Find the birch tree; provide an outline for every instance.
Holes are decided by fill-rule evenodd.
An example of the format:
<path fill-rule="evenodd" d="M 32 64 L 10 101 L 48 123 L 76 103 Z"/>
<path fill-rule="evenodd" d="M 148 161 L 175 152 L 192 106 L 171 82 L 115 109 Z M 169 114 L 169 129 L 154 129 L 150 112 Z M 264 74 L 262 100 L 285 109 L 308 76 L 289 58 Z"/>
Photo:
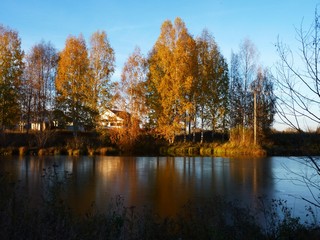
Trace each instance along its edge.
<path fill-rule="evenodd" d="M 121 86 L 123 102 L 123 107 L 131 116 L 133 121 L 138 121 L 138 123 L 144 123 L 147 110 L 145 102 L 146 102 L 145 95 L 146 97 L 145 88 L 146 81 L 147 75 L 147 61 L 141 53 L 140 48 L 136 47 L 133 53 L 129 57 L 124 66 L 121 77 Z"/>
<path fill-rule="evenodd" d="M 231 59 L 229 75 L 230 80 L 229 97 L 229 122 L 230 128 L 235 128 L 243 125 L 244 111 L 244 105 L 243 101 L 244 99 L 243 82 L 241 77 L 240 70 L 239 56 L 238 54 L 232 53 L 231 55 Z"/>
<path fill-rule="evenodd" d="M 241 79 L 243 80 L 243 101 L 242 99 L 244 112 L 243 115 L 243 130 L 247 127 L 249 126 L 249 115 L 251 115 L 253 111 L 252 110 L 250 86 L 256 75 L 256 64 L 258 56 L 256 47 L 255 46 L 249 39 L 245 39 L 240 45 L 239 59 Z M 244 133 L 242 137 L 245 137 Z"/>
<path fill-rule="evenodd" d="M 255 46 L 249 39 L 245 39 L 240 45 L 240 49 L 238 54 L 232 54 L 230 75 L 231 79 L 230 98 L 230 116 L 236 118 L 230 119 L 230 125 L 239 129 L 236 132 L 240 134 L 242 139 L 241 140 L 243 144 L 249 143 L 251 139 L 247 139 L 246 135 L 250 136 L 251 134 L 249 129 L 252 125 L 253 113 L 253 96 L 252 91 L 250 87 L 256 75 L 256 64 L 258 57 L 257 51 Z M 242 124 L 239 123 L 239 116 L 243 117 L 242 118 Z M 241 127 L 242 133 L 239 132 Z"/>
<path fill-rule="evenodd" d="M 30 52 L 26 57 L 26 67 L 23 87 L 24 91 L 24 114 L 27 121 L 27 125 L 29 126 L 31 121 L 38 123 L 41 131 L 43 130 L 43 125 L 46 119 L 50 123 L 53 118 L 52 113 L 55 106 L 55 82 L 58 60 L 58 53 L 52 45 L 51 43 L 45 43 L 43 40 L 42 42 L 33 46 Z"/>
<path fill-rule="evenodd" d="M 111 82 L 111 77 L 114 72 L 115 68 L 115 55 L 114 51 L 109 42 L 106 32 L 102 31 L 98 31 L 93 33 L 90 40 L 90 49 L 89 53 L 90 69 L 92 76 L 91 81 L 92 79 L 93 93 L 91 100 L 92 108 L 97 112 L 102 113 L 108 108 L 110 108 L 112 96 L 113 86 Z"/>
<path fill-rule="evenodd" d="M 153 96 L 148 96 L 159 102 L 153 106 L 158 105 L 155 109 L 157 117 L 157 128 L 162 135 L 172 143 L 176 134 L 186 130 L 186 126 L 187 118 L 191 119 L 194 112 L 193 99 L 193 92 L 195 84 L 196 68 L 197 61 L 196 56 L 196 46 L 195 41 L 189 33 L 184 23 L 180 18 L 176 18 L 173 25 L 171 21 L 166 21 L 162 24 L 160 36 L 155 44 L 150 58 L 149 69 L 150 85 L 153 86 Z"/>
<path fill-rule="evenodd" d="M 274 93 L 272 77 L 267 69 L 263 69 L 259 66 L 255 80 L 251 83 L 251 92 L 253 96 L 253 101 L 254 109 L 250 119 L 253 119 L 250 122 L 254 129 L 254 142 L 260 144 L 262 141 L 270 132 L 271 127 L 274 121 L 274 117 L 276 112 L 276 97 Z"/>
<path fill-rule="evenodd" d="M 258 57 L 257 51 L 254 45 L 250 40 L 246 39 L 240 44 L 240 50 L 238 54 L 232 53 L 231 57 L 229 98 L 230 120 L 230 127 L 237 136 L 232 137 L 245 144 L 256 141 L 258 135 L 261 144 L 263 137 L 269 133 L 274 120 L 275 110 L 275 99 L 273 83 L 273 78 L 269 71 L 261 69 L 263 67 L 258 67 L 257 61 Z M 252 140 L 252 130 L 254 138 Z"/>
<path fill-rule="evenodd" d="M 201 123 L 201 130 L 206 126 L 210 126 L 213 131 L 219 126 L 224 128 L 226 124 L 226 118 L 228 98 L 228 88 L 229 84 L 228 71 L 228 67 L 224 58 L 220 52 L 216 42 L 211 34 L 205 29 L 197 40 L 198 64 L 197 101 Z"/>
<path fill-rule="evenodd" d="M 79 130 L 79 126 L 92 126 L 96 113 L 95 109 L 92 108 L 91 99 L 94 94 L 91 77 L 89 66 L 89 61 L 87 49 L 85 41 L 81 35 L 78 37 L 71 36 L 67 38 L 65 47 L 60 54 L 60 58 L 58 66 L 57 78 L 56 79 L 57 99 L 56 99 L 58 107 L 63 111 L 66 116 L 71 122 L 73 127 L 74 135 L 77 136 L 77 131 Z"/>
<path fill-rule="evenodd" d="M 140 135 L 140 126 L 144 126 L 146 122 L 147 107 L 146 104 L 146 89 L 145 87 L 147 75 L 147 61 L 141 53 L 140 48 L 136 47 L 134 51 L 128 58 L 124 65 L 122 72 L 118 95 L 120 99 L 118 101 L 122 110 L 125 110 L 124 118 L 126 127 L 113 130 L 112 132 L 116 137 L 113 136 L 112 139 L 116 139 L 118 144 L 127 151 L 133 150 L 133 147 Z"/>
<path fill-rule="evenodd" d="M 0 25 L 0 130 L 2 131 L 6 128 L 12 128 L 18 123 L 20 114 L 19 93 L 20 95 L 21 80 L 23 72 L 24 65 L 23 61 L 24 53 L 21 49 L 21 41 L 18 35 L 18 32 L 15 31 Z"/>

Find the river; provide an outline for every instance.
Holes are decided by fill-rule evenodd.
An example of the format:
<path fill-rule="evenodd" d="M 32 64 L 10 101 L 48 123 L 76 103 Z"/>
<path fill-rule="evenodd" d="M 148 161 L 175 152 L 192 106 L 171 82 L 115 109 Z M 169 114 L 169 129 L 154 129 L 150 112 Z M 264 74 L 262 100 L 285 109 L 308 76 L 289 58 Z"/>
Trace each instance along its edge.
<path fill-rule="evenodd" d="M 305 206 L 309 204 L 300 197 L 312 200 L 312 196 L 308 187 L 301 181 L 303 176 L 313 177 L 315 181 L 319 181 L 319 175 L 313 176 L 314 171 L 304 164 L 305 159 L 296 157 L 238 158 L 204 157 L 157 157 L 89 156 L 72 157 L 66 156 L 49 156 L 45 157 L 32 156 L 4 157 L 0 160 L 0 170 L 11 174 L 12 181 L 19 182 L 27 191 L 30 196 L 42 196 L 45 174 L 52 173 L 54 168 L 64 185 L 64 197 L 74 211 L 80 213 L 84 213 L 94 204 L 98 211 L 104 212 L 115 197 L 121 196 L 126 206 L 148 206 L 161 216 L 174 216 L 184 204 L 190 200 L 200 202 L 218 195 L 230 200 L 238 200 L 242 203 L 249 206 L 256 203 L 258 197 L 266 197 L 270 199 L 281 199 L 285 200 L 295 216 L 305 216 Z M 313 189 L 313 193 L 318 194 L 320 189 Z"/>

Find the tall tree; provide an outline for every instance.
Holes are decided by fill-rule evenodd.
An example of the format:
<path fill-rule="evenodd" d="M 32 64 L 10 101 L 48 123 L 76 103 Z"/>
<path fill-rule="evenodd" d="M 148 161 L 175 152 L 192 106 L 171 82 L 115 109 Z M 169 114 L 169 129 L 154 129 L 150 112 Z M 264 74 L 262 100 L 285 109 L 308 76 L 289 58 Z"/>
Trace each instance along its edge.
<path fill-rule="evenodd" d="M 91 126 L 97 113 L 92 107 L 91 100 L 92 96 L 94 96 L 93 89 L 89 65 L 89 61 L 87 49 L 85 41 L 81 34 L 79 37 L 69 36 L 66 41 L 65 47 L 60 54 L 60 58 L 58 66 L 57 79 L 56 77 L 57 100 L 58 107 L 62 109 L 67 118 L 69 118 L 73 125 L 74 135 L 76 136 L 80 125 L 85 126 Z"/>
<path fill-rule="evenodd" d="M 204 30 L 199 38 L 197 38 L 198 68 L 197 95 L 197 103 L 199 111 L 199 115 L 201 122 L 201 129 L 204 129 L 205 124 L 214 130 L 220 125 L 220 127 L 225 127 L 226 122 L 226 118 L 228 98 L 228 88 L 229 84 L 228 71 L 228 67 L 224 58 L 220 52 L 218 47 L 212 35 L 206 30 Z"/>
<path fill-rule="evenodd" d="M 43 40 L 42 42 L 33 46 L 30 52 L 26 57 L 26 67 L 23 87 L 24 91 L 24 114 L 29 126 L 31 120 L 39 124 L 40 130 L 43 130 L 43 122 L 47 119 L 50 123 L 53 117 L 52 114 L 55 104 L 54 102 L 55 98 L 55 80 L 58 61 L 58 56 L 57 52 L 51 43 L 45 43 Z"/>
<path fill-rule="evenodd" d="M 146 115 L 147 111 L 146 102 L 146 89 L 145 87 L 147 75 L 147 61 L 141 53 L 140 48 L 136 47 L 134 51 L 128 58 L 124 66 L 122 71 L 121 80 L 119 88 L 120 92 L 118 93 L 120 106 L 122 110 L 125 110 L 124 118 L 125 120 L 125 128 L 116 129 L 116 130 L 112 132 L 118 136 L 112 139 L 117 139 L 119 144 L 128 151 L 130 151 L 134 145 L 140 134 L 140 125 L 145 125 L 146 121 Z"/>
<path fill-rule="evenodd" d="M 145 121 L 145 115 L 147 111 L 145 103 L 146 99 L 145 87 L 147 75 L 147 61 L 141 53 L 140 48 L 136 47 L 133 53 L 129 57 L 124 66 L 121 77 L 121 86 L 123 101 L 123 106 L 126 111 L 129 112 L 132 117 L 132 120 L 137 121 L 144 123 Z"/>
<path fill-rule="evenodd" d="M 274 116 L 276 112 L 276 98 L 274 93 L 272 77 L 266 69 L 264 70 L 259 66 L 255 80 L 251 83 L 251 91 L 253 95 L 254 108 L 253 115 L 249 118 L 252 119 L 254 129 L 255 143 L 261 143 L 265 136 L 269 133 L 274 120 Z"/>
<path fill-rule="evenodd" d="M 279 60 L 276 71 L 277 74 L 275 78 L 277 90 L 277 114 L 284 124 L 300 132 L 302 132 L 317 127 L 319 131 L 320 119 L 320 114 L 319 110 L 320 102 L 320 27 L 320 15 L 318 11 L 318 7 L 315 8 L 313 23 L 306 27 L 302 24 L 296 31 L 296 38 L 298 45 L 297 49 L 293 49 L 288 45 L 279 40 L 276 44 L 276 48 L 279 56 Z M 319 182 L 320 170 L 319 157 L 302 157 L 301 165 L 306 172 L 294 172 L 298 180 L 306 184 L 310 192 L 311 199 L 303 198 L 307 203 L 320 208 L 319 193 L 320 187 Z M 305 140 L 301 133 L 301 143 Z"/>
<path fill-rule="evenodd" d="M 262 70 L 261 66 L 258 69 L 256 64 L 258 56 L 257 51 L 254 45 L 250 40 L 246 39 L 241 43 L 239 55 L 232 53 L 231 58 L 230 76 L 229 101 L 229 119 L 231 129 L 236 128 L 239 130 L 233 132 L 240 135 L 233 137 L 245 144 L 257 139 L 258 135 L 262 141 L 262 136 L 265 136 L 269 132 L 274 119 L 275 111 L 275 98 L 273 90 L 273 78 L 267 70 Z M 254 133 L 254 139 L 251 139 L 252 133 L 252 128 Z M 250 136 L 249 140 L 246 135 Z"/>
<path fill-rule="evenodd" d="M 229 75 L 230 80 L 229 97 L 229 122 L 230 128 L 235 128 L 243 125 L 244 109 L 244 105 L 243 101 L 244 99 L 243 82 L 241 78 L 240 69 L 239 55 L 232 52 L 231 57 L 231 61 Z"/>
<path fill-rule="evenodd" d="M 23 72 L 24 65 L 23 60 L 24 53 L 21 49 L 21 41 L 18 35 L 18 32 L 15 31 L 0 25 L 0 130 L 3 130 L 8 127 L 13 127 L 19 120 L 20 113 L 19 98 L 19 94 L 21 83 L 21 79 Z"/>
<path fill-rule="evenodd" d="M 112 95 L 112 91 L 113 87 L 111 81 L 111 77 L 114 72 L 115 64 L 115 55 L 114 51 L 109 42 L 106 32 L 102 31 L 98 31 L 93 33 L 90 40 L 90 52 L 89 56 L 91 75 L 92 73 L 92 78 L 93 94 L 91 100 L 92 108 L 96 111 L 101 113 L 102 110 L 102 113 L 105 109 L 110 107 Z"/>
<path fill-rule="evenodd" d="M 239 115 L 243 116 L 242 117 L 242 122 L 241 126 L 242 130 L 242 141 L 245 145 L 250 140 L 246 138 L 247 133 L 250 135 L 249 131 L 245 131 L 252 126 L 253 112 L 254 105 L 252 92 L 251 85 L 256 75 L 256 64 L 258 56 L 257 51 L 255 46 L 249 39 L 245 39 L 240 45 L 240 49 L 239 54 L 232 54 L 231 65 L 231 70 L 230 72 L 231 80 L 230 99 L 231 100 L 229 104 L 230 108 L 230 116 L 236 117 L 230 121 L 231 126 L 240 127 L 239 122 Z M 242 113 L 238 112 L 242 110 Z M 238 130 L 237 133 L 241 133 Z"/>
<path fill-rule="evenodd" d="M 186 129 L 186 122 L 191 119 L 194 113 L 193 98 L 193 92 L 195 88 L 197 58 L 196 57 L 196 46 L 195 41 L 189 33 L 184 23 L 180 18 L 176 18 L 173 25 L 169 20 L 164 22 L 161 28 L 160 36 L 154 46 L 150 59 L 150 85 L 153 86 L 153 96 L 148 96 L 155 100 L 159 101 L 153 106 L 158 105 L 154 110 L 158 118 L 157 123 L 157 127 L 161 134 L 172 143 L 176 134 L 181 132 L 183 128 Z"/>
<path fill-rule="evenodd" d="M 245 39 L 240 45 L 239 59 L 241 79 L 243 80 L 243 101 L 242 99 L 244 112 L 243 117 L 243 130 L 247 127 L 249 126 L 249 115 L 252 115 L 253 110 L 250 97 L 251 99 L 250 85 L 254 79 L 254 78 L 256 74 L 256 64 L 258 56 L 258 54 L 255 45 L 249 39 Z"/>

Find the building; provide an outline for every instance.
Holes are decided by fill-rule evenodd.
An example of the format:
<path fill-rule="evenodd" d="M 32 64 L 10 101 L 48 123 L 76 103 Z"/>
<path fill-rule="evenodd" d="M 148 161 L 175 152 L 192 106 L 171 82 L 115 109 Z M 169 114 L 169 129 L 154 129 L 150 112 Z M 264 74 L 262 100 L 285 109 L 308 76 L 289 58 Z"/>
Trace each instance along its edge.
<path fill-rule="evenodd" d="M 111 110 L 107 109 L 101 116 L 101 124 L 103 128 L 120 128 L 125 126 L 126 118 L 127 120 L 130 116 L 129 114 L 123 111 L 115 110 Z"/>

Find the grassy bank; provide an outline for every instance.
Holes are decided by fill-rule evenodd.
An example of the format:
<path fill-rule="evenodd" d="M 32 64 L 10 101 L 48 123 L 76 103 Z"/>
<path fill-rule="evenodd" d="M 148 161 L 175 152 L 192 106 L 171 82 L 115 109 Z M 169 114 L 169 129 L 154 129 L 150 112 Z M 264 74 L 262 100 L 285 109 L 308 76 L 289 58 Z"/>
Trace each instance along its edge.
<path fill-rule="evenodd" d="M 292 156 L 311 155 L 320 155 L 320 135 L 316 133 L 284 133 L 276 132 L 269 135 L 260 145 L 256 145 L 247 140 L 243 145 L 241 138 L 228 139 L 227 135 L 207 133 L 204 136 L 204 142 L 200 145 L 200 136 L 196 135 L 194 139 L 193 136 L 178 136 L 175 144 L 169 145 L 162 139 L 148 134 L 142 135 L 128 148 L 118 144 L 112 143 L 108 134 L 102 135 L 97 132 L 83 132 L 79 133 L 77 138 L 74 137 L 72 132 L 64 131 L 56 131 L 47 135 L 34 132 L 28 134 L 12 132 L 0 134 L 0 155 L 71 155 L 75 156 L 80 155 L 119 155 L 123 154 L 138 155 L 156 155 L 187 156 L 259 156 L 288 155 Z M 247 139 L 253 139 L 249 135 Z"/>
<path fill-rule="evenodd" d="M 162 147 L 159 152 L 163 155 L 180 156 L 220 156 L 224 157 L 237 156 L 267 156 L 267 151 L 261 147 L 257 145 L 247 146 L 241 146 L 227 142 L 223 144 L 219 143 L 206 143 L 202 144 L 182 143 L 177 143 L 173 145 Z"/>
<path fill-rule="evenodd" d="M 0 148 L 0 155 L 18 155 L 22 156 L 29 155 L 48 156 L 59 155 L 65 155 L 74 156 L 87 155 L 91 156 L 96 155 L 119 155 L 120 153 L 119 149 L 115 147 L 90 147 L 72 148 L 67 146 L 65 147 L 41 147 L 43 148 L 35 147 L 29 147 L 24 146 L 20 147 L 8 147 Z"/>
<path fill-rule="evenodd" d="M 96 239 L 222 239 L 320 239 L 320 230 L 316 220 L 312 218 L 313 214 L 311 210 L 305 212 L 310 215 L 310 219 L 302 223 L 300 219 L 293 216 L 285 201 L 277 200 L 257 199 L 257 207 L 247 207 L 238 202 L 229 202 L 218 196 L 209 199 L 200 205 L 190 201 L 185 204 L 176 215 L 164 218 L 159 217 L 149 206 L 124 206 L 122 197 L 116 196 L 106 212 L 99 212 L 94 206 L 83 215 L 75 215 L 60 194 L 63 190 L 63 182 L 57 180 L 57 174 L 49 171 L 43 178 L 44 190 L 36 206 L 32 205 L 32 196 L 23 191 L 24 187 L 10 181 L 10 174 L 0 172 L 0 239 Z"/>
<path fill-rule="evenodd" d="M 23 133 L 17 132 L 10 132 L 0 133 L 0 155 L 68 155 L 72 156 L 85 155 L 121 155 L 125 154 L 136 155 L 158 155 L 160 146 L 165 143 L 162 139 L 158 139 L 149 134 L 141 134 L 130 147 L 124 146 L 111 141 L 111 138 L 108 132 L 79 132 L 76 138 L 74 137 L 73 132 L 58 130 L 56 131 Z"/>
<path fill-rule="evenodd" d="M 187 141 L 185 142 L 182 137 L 177 138 L 181 140 L 172 145 L 162 147 L 160 152 L 164 155 L 179 156 L 224 156 L 228 157 L 237 156 L 253 156 L 257 157 L 266 156 L 315 156 L 320 155 L 320 134 L 316 133 L 297 133 L 277 132 L 273 132 L 259 144 L 253 144 L 253 137 L 249 134 L 245 137 L 252 140 L 243 142 L 242 138 L 239 133 L 229 138 L 222 138 L 218 134 L 218 138 L 210 138 L 210 141 L 205 141 L 201 144 L 196 142 Z"/>

